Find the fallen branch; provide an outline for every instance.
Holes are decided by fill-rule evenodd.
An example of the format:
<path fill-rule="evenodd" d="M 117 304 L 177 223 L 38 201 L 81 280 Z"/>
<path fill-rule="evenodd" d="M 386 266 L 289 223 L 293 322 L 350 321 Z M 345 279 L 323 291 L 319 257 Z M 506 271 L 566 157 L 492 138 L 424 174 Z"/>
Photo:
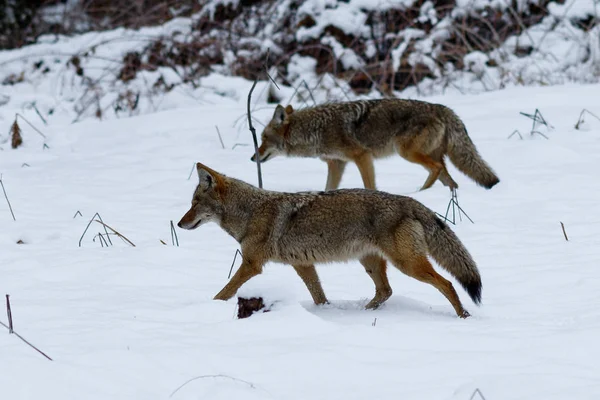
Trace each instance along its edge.
<path fill-rule="evenodd" d="M 94 220 L 97 222 L 104 226 L 104 227 L 109 229 L 115 234 L 123 240 L 130 244 L 132 247 L 136 247 L 134 243 L 132 242 L 126 237 L 117 231 L 100 220 Z"/>

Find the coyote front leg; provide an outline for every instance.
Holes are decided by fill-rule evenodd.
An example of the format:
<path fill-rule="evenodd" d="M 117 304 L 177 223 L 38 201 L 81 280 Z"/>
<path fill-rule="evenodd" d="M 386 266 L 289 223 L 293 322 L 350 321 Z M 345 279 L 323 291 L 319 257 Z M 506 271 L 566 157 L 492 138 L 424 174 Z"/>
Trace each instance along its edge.
<path fill-rule="evenodd" d="M 219 293 L 214 298 L 214 300 L 227 300 L 233 297 L 241 286 L 251 278 L 261 273 L 264 263 L 251 259 L 249 259 L 242 255 L 243 259 L 241 266 L 231 279 Z"/>
<path fill-rule="evenodd" d="M 293 265 L 293 267 L 297 273 L 301 278 L 305 284 L 311 295 L 315 304 L 318 305 L 323 304 L 327 304 L 328 302 L 323 290 L 317 273 L 314 265 Z"/>
<path fill-rule="evenodd" d="M 347 162 L 342 160 L 336 159 L 329 159 L 325 160 L 328 166 L 328 174 L 325 191 L 334 190 L 338 188 L 342 178 Z"/>

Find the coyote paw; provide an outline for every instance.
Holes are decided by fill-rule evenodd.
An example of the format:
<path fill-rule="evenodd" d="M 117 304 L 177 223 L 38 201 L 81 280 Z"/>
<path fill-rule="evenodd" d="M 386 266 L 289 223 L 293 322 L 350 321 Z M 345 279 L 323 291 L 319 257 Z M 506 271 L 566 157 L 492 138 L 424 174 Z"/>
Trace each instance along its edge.
<path fill-rule="evenodd" d="M 471 316 L 469 312 L 465 310 L 463 310 L 462 314 L 459 314 L 459 317 L 464 319 L 469 317 Z"/>
<path fill-rule="evenodd" d="M 364 307 L 367 309 L 374 310 L 378 308 L 381 304 L 381 302 L 380 301 L 376 301 L 373 299 Z"/>

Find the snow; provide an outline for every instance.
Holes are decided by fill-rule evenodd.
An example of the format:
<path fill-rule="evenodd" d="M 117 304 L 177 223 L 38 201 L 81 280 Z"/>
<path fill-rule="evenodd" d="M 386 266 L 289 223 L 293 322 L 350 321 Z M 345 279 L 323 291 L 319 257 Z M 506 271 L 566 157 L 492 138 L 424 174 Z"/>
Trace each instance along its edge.
<path fill-rule="evenodd" d="M 306 288 L 291 267 L 268 263 L 263 274 L 243 286 L 241 293 L 264 296 L 271 308 L 248 319 L 235 320 L 236 300 L 215 301 L 211 298 L 225 285 L 237 243 L 212 223 L 192 232 L 177 230 L 180 247 L 172 246 L 169 221 L 177 222 L 189 206 L 196 176 L 188 177 L 197 160 L 230 176 L 256 184 L 255 167 L 249 160 L 252 140 L 245 126 L 245 103 L 250 81 L 214 76 L 205 81 L 215 92 L 192 106 L 188 97 L 173 98 L 169 110 L 132 117 L 100 121 L 88 119 L 72 124 L 73 110 L 57 108 L 45 127 L 31 108 L 21 108 L 20 99 L 52 99 L 45 85 L 37 91 L 11 92 L 12 101 L 1 107 L 0 132 L 5 137 L 17 111 L 45 132 L 47 141 L 22 122 L 24 147 L 12 151 L 8 143 L 0 144 L 0 172 L 17 220 L 13 221 L 4 198 L 0 197 L 0 294 L 10 293 L 15 330 L 54 359 L 51 363 L 9 333 L 0 334 L 0 384 L 3 398 L 18 399 L 292 399 L 469 399 L 478 387 L 487 399 L 597 399 L 600 394 L 600 348 L 595 344 L 600 333 L 599 288 L 600 182 L 596 173 L 600 142 L 600 122 L 588 114 L 580 131 L 573 128 L 583 107 L 598 115 L 599 84 L 510 89 L 476 95 L 450 95 L 426 98 L 452 107 L 462 117 L 481 154 L 497 172 L 502 182 L 490 191 L 480 188 L 450 165 L 450 172 L 459 185 L 460 204 L 476 224 L 463 221 L 452 227 L 476 259 L 483 278 L 483 306 L 477 309 L 456 283 L 458 294 L 473 317 L 460 321 L 445 298 L 434 289 L 389 269 L 393 295 L 379 311 L 362 309 L 373 294 L 372 283 L 358 262 L 317 267 L 331 305 L 315 307 Z M 425 170 L 395 156 L 375 163 L 379 189 L 412 196 L 443 215 L 450 197 L 446 188 L 438 184 L 425 192 L 415 192 L 427 176 Z M 325 164 L 317 160 L 277 158 L 263 165 L 265 188 L 284 191 L 321 190 L 325 183 Z M 77 247 L 84 229 L 96 211 L 111 226 L 134 242 L 135 248 L 112 236 L 113 246 L 103 248 L 94 236 L 103 229 L 95 222 Z M 254 118 L 264 124 L 272 116 L 273 105 L 265 105 L 266 85 L 261 83 L 255 90 Z M 532 122 L 518 112 L 533 113 L 537 107 L 555 129 L 541 129 L 550 139 L 528 134 Z M 362 187 L 357 169 L 350 165 L 341 186 Z M 506 138 L 517 128 L 525 138 Z M 564 222 L 569 241 L 564 239 L 559 222 Z M 219 127 L 225 147 L 221 144 L 214 125 Z"/>

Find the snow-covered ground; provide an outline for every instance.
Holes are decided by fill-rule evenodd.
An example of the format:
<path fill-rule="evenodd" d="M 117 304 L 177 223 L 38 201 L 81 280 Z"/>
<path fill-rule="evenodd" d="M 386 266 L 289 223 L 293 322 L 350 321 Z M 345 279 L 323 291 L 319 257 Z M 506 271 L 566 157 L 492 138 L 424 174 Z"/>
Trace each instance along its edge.
<path fill-rule="evenodd" d="M 600 122 L 589 115 L 579 131 L 573 128 L 583 107 L 600 116 L 599 85 L 519 88 L 483 94 L 426 98 L 450 106 L 462 117 L 480 152 L 500 176 L 502 182 L 490 191 L 483 190 L 451 166 L 450 172 L 460 186 L 459 202 L 476 224 L 464 221 L 452 226 L 478 263 L 483 279 L 483 306 L 477 309 L 457 284 L 457 291 L 473 317 L 460 321 L 445 298 L 433 288 L 413 280 L 390 268 L 389 275 L 394 294 L 379 311 L 362 309 L 375 290 L 359 263 L 325 265 L 317 267 L 332 305 L 316 307 L 292 267 L 269 264 L 263 274 L 243 287 L 276 302 L 270 312 L 239 320 L 234 317 L 236 303 L 211 300 L 226 282 L 237 243 L 213 224 L 191 232 L 177 230 L 180 246 L 171 246 L 170 219 L 176 223 L 188 207 L 197 176 L 188 177 L 196 160 L 234 177 L 256 184 L 249 131 L 234 120 L 245 115 L 245 98 L 212 98 L 210 102 L 129 118 L 75 123 L 60 114 L 44 127 L 32 109 L 1 109 L 0 131 L 4 138 L 16 111 L 22 113 L 48 136 L 44 150 L 42 137 L 21 121 L 25 146 L 13 151 L 8 143 L 0 144 L 0 172 L 17 220 L 13 221 L 6 202 L 0 194 L 0 294 L 10 293 L 15 330 L 54 359 L 52 363 L 0 328 L 0 397 L 4 399 L 85 400 L 154 399 L 469 399 L 478 387 L 487 399 L 596 399 L 600 397 L 600 347 L 596 343 L 600 333 L 600 212 L 600 181 L 597 170 L 600 151 Z M 443 215 L 449 200 L 448 190 L 439 184 L 424 192 L 415 192 L 427 176 L 424 170 L 396 156 L 376 163 L 378 185 L 381 190 L 412 196 Z M 263 165 L 265 188 L 284 191 L 321 190 L 325 185 L 326 165 L 318 160 L 277 158 Z M 94 236 L 103 229 L 94 222 L 78 247 L 78 242 L 89 220 L 97 212 L 109 224 L 135 243 L 135 248 L 112 236 L 113 246 L 104 248 Z M 518 112 L 533 113 L 537 107 L 554 129 L 540 129 L 550 139 L 528 135 L 532 122 Z M 341 186 L 362 187 L 357 169 L 350 165 Z M 273 106 L 255 110 L 254 116 L 265 123 L 272 114 Z M 250 83 L 232 79 L 238 93 L 247 93 Z M 525 137 L 506 139 L 517 128 Z M 569 241 L 565 241 L 559 221 L 564 222 Z M 218 126 L 225 146 L 224 150 L 214 125 Z"/>

